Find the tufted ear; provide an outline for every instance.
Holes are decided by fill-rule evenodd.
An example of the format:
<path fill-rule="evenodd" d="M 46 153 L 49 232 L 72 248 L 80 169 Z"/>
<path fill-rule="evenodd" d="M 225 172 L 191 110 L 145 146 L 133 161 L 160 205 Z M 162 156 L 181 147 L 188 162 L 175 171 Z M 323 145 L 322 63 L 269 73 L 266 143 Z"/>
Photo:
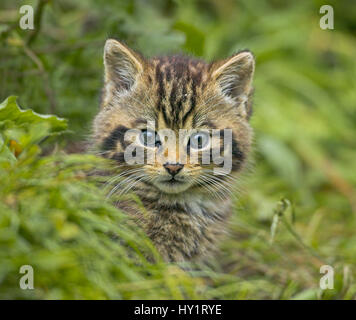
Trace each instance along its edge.
<path fill-rule="evenodd" d="M 132 89 L 143 70 L 143 60 L 140 55 L 134 52 L 120 42 L 113 39 L 108 39 L 105 44 L 104 51 L 105 84 L 106 88 L 107 89 L 119 91 L 116 93 L 124 93 Z"/>
<path fill-rule="evenodd" d="M 242 51 L 227 59 L 214 64 L 213 67 L 212 78 L 216 81 L 222 92 L 225 96 L 231 99 L 238 104 L 244 103 L 245 109 L 248 109 L 247 103 L 252 91 L 252 81 L 254 72 L 255 62 L 254 58 L 251 52 L 247 51 Z M 245 113 L 249 114 L 249 110 L 245 110 Z"/>

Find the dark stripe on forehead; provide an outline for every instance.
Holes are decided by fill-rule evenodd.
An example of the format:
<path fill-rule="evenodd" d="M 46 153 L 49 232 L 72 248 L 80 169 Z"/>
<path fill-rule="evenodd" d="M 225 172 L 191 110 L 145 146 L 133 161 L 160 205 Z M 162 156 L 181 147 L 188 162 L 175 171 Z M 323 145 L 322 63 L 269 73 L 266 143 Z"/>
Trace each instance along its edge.
<path fill-rule="evenodd" d="M 164 86 L 162 73 L 160 69 L 160 64 L 159 62 L 156 66 L 155 74 L 156 80 L 158 84 L 158 90 L 159 102 L 161 102 L 165 95 L 165 90 Z"/>
<path fill-rule="evenodd" d="M 105 138 L 101 146 L 102 150 L 107 151 L 114 150 L 118 141 L 121 143 L 122 147 L 125 147 L 125 143 L 124 138 L 126 131 L 129 130 L 127 127 L 120 125 L 114 130 L 113 130 L 109 136 Z"/>
<path fill-rule="evenodd" d="M 158 84 L 158 96 L 157 109 L 161 112 L 162 112 L 163 117 L 164 121 L 168 126 L 169 121 L 168 117 L 167 112 L 163 103 L 166 94 L 164 84 L 163 76 L 161 68 L 163 61 L 161 60 L 157 63 L 155 71 L 155 77 Z"/>
<path fill-rule="evenodd" d="M 166 109 L 164 105 L 162 105 L 161 110 L 165 124 L 168 126 L 170 126 L 171 122 L 167 114 Z"/>
<path fill-rule="evenodd" d="M 165 69 L 165 78 L 167 82 L 170 82 L 172 77 L 171 72 L 171 70 L 168 65 Z"/>
<path fill-rule="evenodd" d="M 182 95 L 178 100 L 176 104 L 175 120 L 175 121 L 178 125 L 179 120 L 179 116 L 183 109 L 182 104 Z"/>
<path fill-rule="evenodd" d="M 173 109 L 175 105 L 176 101 L 177 87 L 177 83 L 175 80 L 173 83 L 172 89 L 170 94 L 170 98 L 169 101 L 172 108 Z"/>
<path fill-rule="evenodd" d="M 183 125 L 184 125 L 189 116 L 190 115 L 191 115 L 194 110 L 194 109 L 196 105 L 196 86 L 194 81 L 192 81 L 191 93 L 190 102 L 190 107 L 189 109 L 183 117 L 182 121 Z"/>

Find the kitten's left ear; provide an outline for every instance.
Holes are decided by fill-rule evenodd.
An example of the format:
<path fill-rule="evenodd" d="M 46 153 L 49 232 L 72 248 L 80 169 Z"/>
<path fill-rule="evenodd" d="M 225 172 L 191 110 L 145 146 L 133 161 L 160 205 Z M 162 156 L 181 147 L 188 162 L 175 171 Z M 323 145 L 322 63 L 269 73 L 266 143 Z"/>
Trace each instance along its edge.
<path fill-rule="evenodd" d="M 237 104 L 242 104 L 245 110 L 241 110 L 242 113 L 249 115 L 250 112 L 249 107 L 249 102 L 248 100 L 252 91 L 252 82 L 255 65 L 255 61 L 251 52 L 247 51 L 243 51 L 217 64 L 214 71 L 212 73 L 212 78 L 216 81 L 220 88 L 222 93 L 227 97 L 232 99 Z"/>

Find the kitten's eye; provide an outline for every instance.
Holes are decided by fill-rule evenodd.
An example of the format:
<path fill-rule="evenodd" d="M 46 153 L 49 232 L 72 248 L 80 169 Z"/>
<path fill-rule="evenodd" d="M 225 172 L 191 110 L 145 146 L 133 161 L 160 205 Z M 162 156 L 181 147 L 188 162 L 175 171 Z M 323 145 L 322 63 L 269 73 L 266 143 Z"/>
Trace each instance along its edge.
<path fill-rule="evenodd" d="M 139 137 L 140 142 L 144 145 L 150 147 L 158 147 L 162 144 L 161 143 L 159 136 L 155 131 L 149 130 L 142 130 Z"/>
<path fill-rule="evenodd" d="M 206 147 L 208 145 L 210 137 L 208 133 L 204 132 L 196 132 L 191 135 L 188 144 L 188 146 L 190 146 L 194 149 L 202 149 Z"/>

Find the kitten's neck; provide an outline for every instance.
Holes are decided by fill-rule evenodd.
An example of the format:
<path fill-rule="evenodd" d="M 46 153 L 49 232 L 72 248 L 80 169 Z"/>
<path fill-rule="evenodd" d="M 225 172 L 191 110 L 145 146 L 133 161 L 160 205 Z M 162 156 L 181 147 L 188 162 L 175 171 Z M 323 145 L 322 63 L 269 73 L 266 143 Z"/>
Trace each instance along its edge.
<path fill-rule="evenodd" d="M 136 192 L 145 206 L 159 211 L 163 208 L 168 209 L 177 209 L 190 215 L 210 217 L 215 217 L 218 215 L 224 215 L 226 206 L 230 206 L 231 200 L 229 197 L 216 197 L 210 194 L 190 191 L 174 194 L 168 194 L 155 190 L 141 190 L 141 193 L 138 189 Z"/>
<path fill-rule="evenodd" d="M 144 229 L 166 261 L 183 261 L 202 258 L 212 252 L 218 240 L 225 232 L 226 221 L 230 212 L 230 198 L 220 199 L 215 199 L 212 195 L 190 192 L 178 194 L 164 194 L 152 188 L 146 189 L 143 187 L 135 189 L 135 194 L 139 197 L 144 207 L 144 212 L 141 207 L 136 207 L 131 203 L 124 203 L 118 204 L 122 209 L 131 214 L 140 226 Z"/>

